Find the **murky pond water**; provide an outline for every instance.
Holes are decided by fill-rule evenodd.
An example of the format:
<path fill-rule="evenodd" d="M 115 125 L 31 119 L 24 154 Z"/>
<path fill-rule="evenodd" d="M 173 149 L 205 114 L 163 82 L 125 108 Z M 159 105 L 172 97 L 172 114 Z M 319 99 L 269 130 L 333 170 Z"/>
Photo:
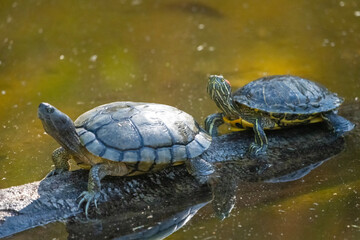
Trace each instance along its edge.
<path fill-rule="evenodd" d="M 232 82 L 234 89 L 264 75 L 283 74 L 299 75 L 321 83 L 350 102 L 357 101 L 360 94 L 360 3 L 354 0 L 334 1 L 287 1 L 283 0 L 261 1 L 181 1 L 177 0 L 159 1 L 126 0 L 114 1 L 12 1 L 2 0 L 0 4 L 0 189 L 40 180 L 51 170 L 51 153 L 58 145 L 44 131 L 37 117 L 37 107 L 40 102 L 49 102 L 68 114 L 73 119 L 85 111 L 103 103 L 126 100 L 163 103 L 175 106 L 191 114 L 200 122 L 209 114 L 217 111 L 216 106 L 206 94 L 207 75 L 212 74 L 222 74 Z M 360 202 L 359 131 L 355 130 L 353 135 L 346 138 L 346 148 L 342 153 L 299 180 L 286 183 L 247 183 L 239 188 L 237 204 L 229 217 L 222 222 L 215 218 L 211 207 L 205 206 L 182 228 L 167 238 L 170 239 L 360 239 Z M 28 239 L 32 236 L 44 236 L 48 238 L 67 239 L 65 227 L 61 224 L 53 224 L 43 228 L 37 228 L 13 237 L 15 239 Z"/>

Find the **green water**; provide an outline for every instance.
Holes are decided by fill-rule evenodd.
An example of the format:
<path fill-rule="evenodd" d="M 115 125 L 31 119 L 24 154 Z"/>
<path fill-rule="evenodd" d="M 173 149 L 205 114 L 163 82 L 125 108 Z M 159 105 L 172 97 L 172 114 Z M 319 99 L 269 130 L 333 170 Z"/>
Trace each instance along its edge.
<path fill-rule="evenodd" d="M 50 102 L 74 119 L 83 112 L 103 103 L 126 100 L 163 103 L 175 106 L 191 114 L 200 122 L 209 114 L 218 111 L 205 92 L 208 74 L 222 74 L 231 81 L 233 88 L 237 88 L 261 76 L 276 74 L 294 74 L 320 82 L 350 102 L 360 97 L 360 2 L 353 0 L 345 1 L 287 1 L 283 0 L 223 1 L 136 0 L 104 1 L 13 1 L 1 0 L 0 5 L 0 189 L 23 184 L 42 179 L 51 169 L 51 153 L 58 145 L 44 131 L 37 117 L 37 107 L 40 102 Z M 359 158 L 359 141 L 349 141 L 344 152 L 302 179 L 291 183 L 246 185 L 243 192 L 239 190 L 239 197 L 243 196 L 229 218 L 221 222 L 214 218 L 211 207 L 205 207 L 183 228 L 171 235 L 168 239 L 306 239 L 360 239 Z M 44 235 L 66 240 L 66 234 L 61 224 L 52 224 L 48 228 L 23 233 L 14 239 L 26 239 L 35 231 L 48 232 Z"/>

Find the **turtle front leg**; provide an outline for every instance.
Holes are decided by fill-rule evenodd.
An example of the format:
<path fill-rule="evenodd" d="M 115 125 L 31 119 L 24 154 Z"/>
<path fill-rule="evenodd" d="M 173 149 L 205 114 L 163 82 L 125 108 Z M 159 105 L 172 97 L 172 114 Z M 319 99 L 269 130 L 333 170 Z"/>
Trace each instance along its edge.
<path fill-rule="evenodd" d="M 263 154 L 265 154 L 267 149 L 268 143 L 267 137 L 261 124 L 261 120 L 260 119 L 256 119 L 254 123 L 253 129 L 255 136 L 255 142 L 251 144 L 249 150 L 251 155 L 257 156 Z"/>
<path fill-rule="evenodd" d="M 96 165 L 95 165 L 90 169 L 88 181 L 88 190 L 81 193 L 79 197 L 81 199 L 78 205 L 79 208 L 83 203 L 86 203 L 85 208 L 85 214 L 88 219 L 88 209 L 92 201 L 97 209 L 97 203 L 100 198 L 102 194 L 101 187 L 101 181 L 104 177 L 108 175 L 115 176 L 122 176 L 126 175 L 129 171 L 125 164 L 121 163 L 101 163 Z"/>
<path fill-rule="evenodd" d="M 216 113 L 208 116 L 205 120 L 205 130 L 212 136 L 217 136 L 218 134 L 218 127 L 222 125 L 224 122 L 223 117 L 223 113 Z"/>
<path fill-rule="evenodd" d="M 60 147 L 53 151 L 52 156 L 52 160 L 56 168 L 49 173 L 48 173 L 46 177 L 49 177 L 55 175 L 60 174 L 69 170 L 70 166 L 68 161 L 69 161 L 71 157 L 69 153 L 62 147 Z"/>

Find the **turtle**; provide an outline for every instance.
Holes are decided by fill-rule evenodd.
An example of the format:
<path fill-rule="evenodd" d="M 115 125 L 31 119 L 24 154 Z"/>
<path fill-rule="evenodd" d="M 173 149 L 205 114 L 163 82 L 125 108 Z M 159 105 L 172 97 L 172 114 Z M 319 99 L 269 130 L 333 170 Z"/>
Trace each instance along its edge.
<path fill-rule="evenodd" d="M 354 124 L 337 114 L 337 110 L 344 100 L 335 93 L 331 92 L 326 88 L 318 83 L 297 76 L 289 75 L 275 75 L 263 77 L 253 81 L 232 93 L 230 82 L 220 75 L 210 75 L 208 82 L 207 91 L 211 98 L 222 112 L 209 115 L 205 120 L 205 130 L 212 136 L 216 136 L 218 132 L 217 128 L 224 123 L 230 124 L 232 131 L 240 131 L 252 128 L 255 134 L 255 139 L 249 148 L 250 154 L 254 156 L 264 155 L 266 152 L 268 141 L 264 130 L 281 129 L 287 127 L 298 125 L 315 123 L 325 121 L 330 129 L 331 129 L 339 136 L 353 128 Z"/>
<path fill-rule="evenodd" d="M 82 168 L 90 170 L 89 174 L 87 191 L 82 192 L 80 196 L 79 207 L 86 202 L 85 213 L 87 218 L 89 206 L 93 202 L 97 208 L 97 202 L 102 196 L 106 196 L 101 190 L 101 181 L 106 175 L 117 176 L 132 176 L 157 171 L 168 166 L 173 166 L 185 163 L 190 173 L 202 184 L 208 180 L 208 176 L 214 172 L 213 166 L 201 158 L 202 153 L 210 146 L 212 139 L 199 125 L 191 115 L 174 107 L 162 104 L 134 102 L 113 102 L 96 107 L 82 114 L 73 122 L 67 115 L 48 103 L 41 103 L 38 108 L 38 115 L 47 134 L 54 138 L 62 146 L 53 151 L 52 159 L 56 168 L 47 175 L 49 177 L 69 170 L 69 160 L 73 159 Z"/>

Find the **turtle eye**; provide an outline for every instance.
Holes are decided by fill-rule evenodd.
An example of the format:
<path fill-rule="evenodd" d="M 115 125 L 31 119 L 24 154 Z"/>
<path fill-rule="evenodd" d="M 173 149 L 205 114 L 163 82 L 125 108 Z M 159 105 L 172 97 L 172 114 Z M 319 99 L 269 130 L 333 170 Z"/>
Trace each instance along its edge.
<path fill-rule="evenodd" d="M 54 112 L 54 108 L 50 107 L 47 107 L 46 110 L 46 112 L 50 114 Z"/>

